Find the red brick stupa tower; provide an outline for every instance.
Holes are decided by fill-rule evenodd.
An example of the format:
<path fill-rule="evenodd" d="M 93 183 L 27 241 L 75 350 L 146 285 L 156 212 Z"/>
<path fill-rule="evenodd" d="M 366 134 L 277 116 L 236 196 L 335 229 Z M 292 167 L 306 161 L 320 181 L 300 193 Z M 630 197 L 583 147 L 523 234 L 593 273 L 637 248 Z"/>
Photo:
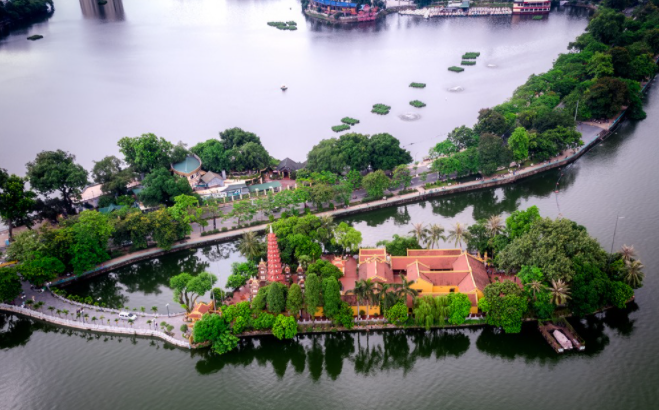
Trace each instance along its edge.
<path fill-rule="evenodd" d="M 283 274 L 281 260 L 276 235 L 273 233 L 272 226 L 270 226 L 270 232 L 267 236 L 267 282 L 278 282 L 283 283 L 285 282 L 285 278 Z"/>

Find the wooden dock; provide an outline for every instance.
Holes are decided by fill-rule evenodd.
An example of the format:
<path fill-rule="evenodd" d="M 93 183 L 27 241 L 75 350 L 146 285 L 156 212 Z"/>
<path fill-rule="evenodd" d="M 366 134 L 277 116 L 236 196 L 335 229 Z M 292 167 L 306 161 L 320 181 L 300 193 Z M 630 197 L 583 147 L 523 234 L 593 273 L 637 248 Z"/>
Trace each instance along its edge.
<path fill-rule="evenodd" d="M 558 353 L 562 353 L 568 350 L 572 350 L 581 351 L 585 350 L 585 342 L 577 333 L 565 318 L 561 317 L 547 322 L 538 322 L 539 330 L 545 339 L 554 350 Z M 565 336 L 565 340 L 560 340 L 560 334 L 557 339 L 554 332 L 558 331 Z"/>

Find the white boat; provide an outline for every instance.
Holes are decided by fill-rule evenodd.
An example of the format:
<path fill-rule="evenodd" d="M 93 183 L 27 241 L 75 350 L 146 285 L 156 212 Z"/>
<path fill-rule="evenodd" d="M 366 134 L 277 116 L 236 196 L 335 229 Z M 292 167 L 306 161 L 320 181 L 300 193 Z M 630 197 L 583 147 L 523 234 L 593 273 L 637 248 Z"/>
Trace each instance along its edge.
<path fill-rule="evenodd" d="M 553 335 L 557 341 L 564 349 L 568 350 L 573 348 L 572 344 L 568 338 L 561 332 L 558 330 L 554 330 Z"/>
<path fill-rule="evenodd" d="M 286 91 L 288 87 L 285 85 L 283 85 L 280 87 L 282 91 Z"/>

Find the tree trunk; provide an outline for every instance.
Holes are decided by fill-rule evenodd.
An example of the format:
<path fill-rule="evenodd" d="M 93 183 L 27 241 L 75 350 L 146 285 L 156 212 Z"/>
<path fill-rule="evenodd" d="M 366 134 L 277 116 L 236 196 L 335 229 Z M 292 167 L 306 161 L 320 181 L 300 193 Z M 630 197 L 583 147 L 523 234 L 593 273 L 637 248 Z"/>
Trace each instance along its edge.
<path fill-rule="evenodd" d="M 7 220 L 8 228 L 9 240 L 11 241 L 13 238 L 13 225 L 12 220 Z"/>

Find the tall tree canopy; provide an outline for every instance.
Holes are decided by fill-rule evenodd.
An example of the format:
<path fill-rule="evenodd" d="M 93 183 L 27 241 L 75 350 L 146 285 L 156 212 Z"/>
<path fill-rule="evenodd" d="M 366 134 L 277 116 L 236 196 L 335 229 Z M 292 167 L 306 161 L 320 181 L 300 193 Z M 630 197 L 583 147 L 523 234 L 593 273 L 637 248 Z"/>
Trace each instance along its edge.
<path fill-rule="evenodd" d="M 80 165 L 75 163 L 75 156 L 61 150 L 55 151 L 43 151 L 38 154 L 35 160 L 27 164 L 27 174 L 31 187 L 43 195 L 48 195 L 56 191 L 60 192 L 63 200 L 69 208 L 72 208 L 72 200 L 79 197 L 82 190 L 87 184 L 87 180 L 88 172 Z"/>
<path fill-rule="evenodd" d="M 15 175 L 9 175 L 2 169 L 0 169 L 0 217 L 7 226 L 9 231 L 9 238 L 12 239 L 14 226 L 23 224 L 32 225 L 29 216 L 33 209 L 36 203 L 33 199 L 37 196 L 34 192 L 25 189 L 25 180 Z"/>
<path fill-rule="evenodd" d="M 136 172 L 143 173 L 148 173 L 159 167 L 163 167 L 169 170 L 172 160 L 172 155 L 174 147 L 172 143 L 149 132 L 138 137 L 125 137 L 119 140 L 118 144 L 120 151 L 124 156 L 126 161 Z"/>
<path fill-rule="evenodd" d="M 102 191 L 107 194 L 120 195 L 125 195 L 127 191 L 127 185 L 133 180 L 135 176 L 133 172 L 130 168 L 123 168 L 121 160 L 114 156 L 106 156 L 106 157 L 95 163 L 92 172 L 92 177 L 96 183 L 102 184 Z"/>
<path fill-rule="evenodd" d="M 192 190 L 186 178 L 177 175 L 173 175 L 168 169 L 161 167 L 151 172 L 143 181 L 144 189 L 140 192 L 139 197 L 145 204 L 150 205 L 164 204 L 169 205 L 173 204 L 174 198 L 180 195 L 192 195 Z"/>

